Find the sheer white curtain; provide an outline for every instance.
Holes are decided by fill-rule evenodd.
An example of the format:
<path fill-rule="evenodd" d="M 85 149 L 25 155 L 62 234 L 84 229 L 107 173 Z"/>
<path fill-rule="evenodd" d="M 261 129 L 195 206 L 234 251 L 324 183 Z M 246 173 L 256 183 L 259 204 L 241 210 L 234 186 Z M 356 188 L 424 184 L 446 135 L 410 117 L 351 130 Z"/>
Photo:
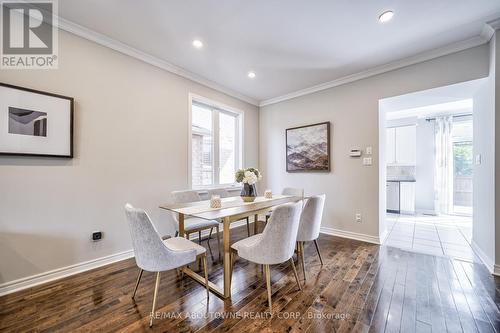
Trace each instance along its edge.
<path fill-rule="evenodd" d="M 435 206 L 438 213 L 445 214 L 452 213 L 453 209 L 453 142 L 452 138 L 453 116 L 443 116 L 441 117 L 436 117 L 435 124 L 435 188 L 436 202 Z"/>

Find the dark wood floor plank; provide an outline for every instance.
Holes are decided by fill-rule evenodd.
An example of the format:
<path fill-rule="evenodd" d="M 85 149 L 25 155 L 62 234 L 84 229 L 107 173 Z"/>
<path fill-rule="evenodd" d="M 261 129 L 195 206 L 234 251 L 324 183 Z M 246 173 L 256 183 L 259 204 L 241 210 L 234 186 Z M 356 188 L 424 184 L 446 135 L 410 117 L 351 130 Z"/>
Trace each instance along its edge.
<path fill-rule="evenodd" d="M 396 267 L 391 275 L 387 278 L 385 282 L 375 310 L 373 318 L 371 323 L 370 332 L 381 332 L 385 331 L 389 311 L 394 289 L 395 282 L 398 275 L 398 271 L 402 270 L 401 266 L 402 267 L 404 263 L 403 256 L 399 255 L 394 257 Z M 396 252 L 393 248 L 391 251 Z"/>
<path fill-rule="evenodd" d="M 400 269 L 398 269 L 389 308 L 387 324 L 386 325 L 385 332 L 391 333 L 400 331 L 403 310 L 404 298 L 405 284 L 407 272 L 408 264 L 408 256 L 406 253 L 402 255 L 406 260 L 400 264 Z"/>
<path fill-rule="evenodd" d="M 416 273 L 417 269 L 416 262 L 416 254 L 414 253 L 408 252 L 407 275 L 406 273 L 403 304 L 401 323 L 401 332 L 412 333 L 416 331 L 416 297 L 417 299 L 416 290 Z"/>
<path fill-rule="evenodd" d="M 260 266 L 241 260 L 237 261 L 233 275 L 232 298 L 225 301 L 213 295 L 207 300 L 204 287 L 187 277 L 183 279 L 174 271 L 162 273 L 157 312 L 165 317 L 156 320 L 152 330 L 148 327 L 155 273 L 144 273 L 135 301 L 130 298 L 138 271 L 133 258 L 15 293 L 0 297 L 0 332 L 243 332 L 405 332 L 500 332 L 500 279 L 491 275 L 482 265 L 422 254 L 335 237 L 322 235 L 319 241 L 325 265 L 320 265 L 314 246 L 308 245 L 306 251 L 307 282 L 302 281 L 303 291 L 298 290 L 289 264 L 274 265 L 271 269 L 274 315 L 249 318 L 246 314 L 267 314 L 267 295 Z M 222 266 L 215 241 L 211 239 L 210 281 L 222 285 Z M 246 227 L 235 229 L 231 236 L 232 242 L 245 237 Z M 221 315 L 239 314 L 223 319 Z"/>

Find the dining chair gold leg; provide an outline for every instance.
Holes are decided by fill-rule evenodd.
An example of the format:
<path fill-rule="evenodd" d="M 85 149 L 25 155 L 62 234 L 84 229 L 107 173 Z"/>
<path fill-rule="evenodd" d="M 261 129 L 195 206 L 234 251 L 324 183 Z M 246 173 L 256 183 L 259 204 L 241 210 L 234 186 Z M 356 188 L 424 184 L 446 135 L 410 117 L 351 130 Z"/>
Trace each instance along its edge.
<path fill-rule="evenodd" d="M 231 249 L 230 254 L 230 280 L 232 283 L 232 278 L 234 263 L 234 253 Z"/>
<path fill-rule="evenodd" d="M 270 271 L 269 266 L 268 264 L 264 265 L 264 266 L 266 278 L 266 283 L 268 298 L 268 303 L 270 312 L 272 315 L 272 311 L 271 288 Z"/>
<path fill-rule="evenodd" d="M 302 290 L 302 288 L 300 284 L 296 268 L 294 262 L 293 257 L 288 261 L 290 261 L 293 271 L 299 290 Z"/>
<path fill-rule="evenodd" d="M 249 221 L 249 217 L 246 217 L 247 231 L 248 237 L 250 237 L 250 228 Z"/>
<path fill-rule="evenodd" d="M 204 271 L 205 279 L 207 294 L 207 301 L 209 298 L 209 287 L 208 272 L 207 259 L 206 252 L 203 256 L 203 261 Z"/>
<path fill-rule="evenodd" d="M 258 232 L 258 214 L 255 214 L 254 217 L 254 234 L 255 236 Z"/>
<path fill-rule="evenodd" d="M 155 314 L 155 310 L 156 302 L 158 291 L 160 280 L 160 272 L 157 272 L 155 287 L 153 301 L 151 313 L 149 326 L 152 327 L 153 323 L 153 318 Z"/>
<path fill-rule="evenodd" d="M 319 247 L 317 241 L 318 240 L 314 240 L 314 243 L 319 257 L 321 265 L 323 265 L 323 262 Z"/>
<path fill-rule="evenodd" d="M 219 226 L 216 226 L 217 240 L 218 245 L 219 261 L 221 258 L 221 250 L 220 237 Z"/>
<path fill-rule="evenodd" d="M 140 269 L 140 270 L 135 286 L 132 297 L 133 300 L 136 294 L 137 289 L 143 273 L 143 269 Z"/>
<path fill-rule="evenodd" d="M 300 250 L 300 254 L 302 267 L 304 279 L 305 281 L 306 279 L 305 260 L 304 246 L 304 242 L 300 242 L 299 244 Z"/>

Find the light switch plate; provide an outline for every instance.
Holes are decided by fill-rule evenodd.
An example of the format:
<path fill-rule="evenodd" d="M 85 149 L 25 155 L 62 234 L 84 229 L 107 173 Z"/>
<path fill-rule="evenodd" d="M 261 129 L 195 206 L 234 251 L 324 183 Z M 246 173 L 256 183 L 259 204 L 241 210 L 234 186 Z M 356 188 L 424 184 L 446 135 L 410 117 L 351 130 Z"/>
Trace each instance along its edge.
<path fill-rule="evenodd" d="M 480 165 L 481 163 L 481 158 L 482 160 L 481 155 L 482 154 L 477 154 L 475 157 L 475 165 Z"/>
<path fill-rule="evenodd" d="M 371 166 L 372 164 L 372 158 L 370 157 L 367 157 L 363 158 L 363 165 L 367 166 Z"/>

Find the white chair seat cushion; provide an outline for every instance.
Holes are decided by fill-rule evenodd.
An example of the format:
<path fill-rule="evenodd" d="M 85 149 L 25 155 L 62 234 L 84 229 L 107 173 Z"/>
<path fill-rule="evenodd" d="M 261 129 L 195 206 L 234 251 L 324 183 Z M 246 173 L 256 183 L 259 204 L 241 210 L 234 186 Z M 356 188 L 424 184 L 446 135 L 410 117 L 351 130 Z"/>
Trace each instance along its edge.
<path fill-rule="evenodd" d="M 166 247 L 173 251 L 183 251 L 196 250 L 196 255 L 198 255 L 202 254 L 206 252 L 205 248 L 185 238 L 181 237 L 172 237 L 174 238 L 170 238 L 163 241 Z"/>
<path fill-rule="evenodd" d="M 186 217 L 184 221 L 184 230 L 187 231 L 199 229 L 205 229 L 219 226 L 219 222 L 215 220 L 208 220 L 196 217 Z M 176 224 L 177 232 L 178 230 L 178 224 Z"/>

